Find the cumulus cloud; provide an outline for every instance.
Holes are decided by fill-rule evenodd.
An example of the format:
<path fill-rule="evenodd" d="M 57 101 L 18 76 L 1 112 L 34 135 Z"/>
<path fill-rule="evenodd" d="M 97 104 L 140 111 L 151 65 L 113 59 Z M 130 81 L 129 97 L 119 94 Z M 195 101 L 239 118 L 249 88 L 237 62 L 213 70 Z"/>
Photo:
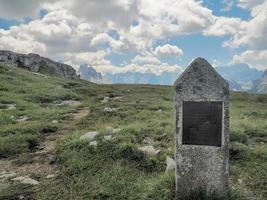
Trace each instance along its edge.
<path fill-rule="evenodd" d="M 0 3 L 0 18 L 12 19 L 16 19 L 18 20 L 22 19 L 26 17 L 30 17 L 34 18 L 38 16 L 40 8 L 40 1 L 38 0 L 26 0 L 28 1 L 22 0 L 1 0 Z"/>
<path fill-rule="evenodd" d="M 175 46 L 168 44 L 164 44 L 166 45 L 156 47 L 155 52 L 156 55 L 159 56 L 174 56 L 179 57 L 183 55 L 183 53 L 182 49 L 181 49 L 176 46 Z"/>
<path fill-rule="evenodd" d="M 161 60 L 160 56 L 183 56 L 183 51 L 179 47 L 168 44 L 164 44 L 153 49 L 154 46 L 158 40 L 165 40 L 170 37 L 180 35 L 200 34 L 218 36 L 230 35 L 230 40 L 224 43 L 224 47 L 232 47 L 247 46 L 251 50 L 259 52 L 267 49 L 267 44 L 264 36 L 267 31 L 266 22 L 267 19 L 265 10 L 267 10 L 266 1 L 260 0 L 253 1 L 247 0 L 239 0 L 237 5 L 251 12 L 251 19 L 244 21 L 238 18 L 223 17 L 214 15 L 211 10 L 204 6 L 202 1 L 192 0 L 112 0 L 108 1 L 100 0 L 56 0 L 24 1 L 19 10 L 18 8 L 22 1 L 18 0 L 10 1 L 5 0 L 0 2 L 0 16 L 10 18 L 22 18 L 26 16 L 37 16 L 40 9 L 46 9 L 48 13 L 41 19 L 36 19 L 27 24 L 23 24 L 11 27 L 8 31 L 0 29 L 0 48 L 12 50 L 26 53 L 35 52 L 49 57 L 76 65 L 84 63 L 88 63 L 98 67 L 115 69 L 108 57 L 112 53 L 126 54 L 130 53 L 135 56 L 130 64 L 120 68 L 136 69 L 141 70 L 142 66 L 150 67 L 159 71 L 157 66 L 161 66 L 161 69 L 167 70 L 168 64 L 164 65 Z M 116 31 L 116 37 L 109 33 L 112 31 Z M 14 7 L 10 8 L 6 6 L 14 5 L 14 2 L 18 2 Z M 12 14 L 12 8 L 17 12 Z M 226 4 L 231 1 L 226 0 Z"/>
<path fill-rule="evenodd" d="M 257 68 L 260 70 L 262 70 L 267 69 L 267 64 L 266 66 L 267 60 L 267 50 L 260 51 L 254 50 L 248 50 L 238 55 L 234 55 L 232 60 L 232 64 L 241 63 L 245 63 L 255 68 Z"/>
<path fill-rule="evenodd" d="M 136 57 L 132 59 L 132 63 L 143 64 L 160 64 L 161 62 L 157 57 L 150 55 L 137 55 Z"/>
<path fill-rule="evenodd" d="M 93 66 L 96 70 L 104 74 L 109 73 L 115 74 L 118 73 L 134 72 L 145 73 L 153 73 L 157 75 L 160 75 L 165 72 L 181 73 L 183 70 L 181 66 L 177 65 L 170 65 L 166 63 L 163 63 L 159 65 L 151 64 L 140 65 L 132 63 L 130 64 L 125 65 L 122 67 L 111 65 Z"/>

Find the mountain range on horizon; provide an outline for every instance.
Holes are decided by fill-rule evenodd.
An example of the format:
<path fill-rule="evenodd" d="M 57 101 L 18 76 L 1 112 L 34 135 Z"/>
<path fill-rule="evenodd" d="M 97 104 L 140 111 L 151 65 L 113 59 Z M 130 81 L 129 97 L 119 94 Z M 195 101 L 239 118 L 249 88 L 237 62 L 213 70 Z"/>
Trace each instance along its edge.
<path fill-rule="evenodd" d="M 80 69 L 85 67 L 82 64 L 79 70 L 78 70 L 81 78 L 87 80 L 98 83 L 107 83 L 130 84 L 147 84 L 168 85 L 172 85 L 181 73 L 167 72 L 163 72 L 162 74 L 158 75 L 151 73 L 132 72 L 118 73 L 108 73 L 102 74 L 98 72 L 91 66 L 87 64 L 87 72 Z M 267 86 L 266 88 L 267 80 L 267 69 L 264 73 L 254 68 L 249 67 L 247 64 L 237 64 L 230 66 L 220 66 L 215 68 L 218 73 L 224 78 L 228 81 L 231 90 L 236 91 L 245 91 L 252 92 L 267 93 Z M 99 79 L 95 80 L 94 77 L 98 74 Z"/>
<path fill-rule="evenodd" d="M 100 84 L 145 84 L 168 85 L 173 85 L 174 81 L 178 78 L 181 73 L 168 72 L 164 72 L 159 75 L 152 73 L 130 72 L 130 71 L 122 73 L 107 73 L 103 74 L 95 70 L 91 65 L 87 64 L 80 65 L 80 66 L 76 74 L 72 66 L 57 62 L 47 58 L 42 57 L 37 54 L 20 54 L 10 51 L 0 50 L 0 62 L 17 66 L 18 67 L 27 69 L 34 72 L 45 73 L 52 73 L 58 76 L 69 78 L 81 78 L 81 79 Z M 267 70 L 264 72 L 258 70 L 250 67 L 246 64 L 237 64 L 230 66 L 220 66 L 215 68 L 220 75 L 228 81 L 231 90 L 236 91 L 243 91 L 261 93 L 267 93 Z"/>

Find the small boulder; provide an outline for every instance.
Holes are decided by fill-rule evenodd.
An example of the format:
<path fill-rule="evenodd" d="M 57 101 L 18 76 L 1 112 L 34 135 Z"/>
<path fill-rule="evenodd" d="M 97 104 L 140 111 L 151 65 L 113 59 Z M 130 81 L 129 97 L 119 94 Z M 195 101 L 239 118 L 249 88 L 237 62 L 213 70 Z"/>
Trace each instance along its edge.
<path fill-rule="evenodd" d="M 29 117 L 25 115 L 21 116 L 20 115 L 16 121 L 19 122 L 23 122 L 29 120 Z"/>
<path fill-rule="evenodd" d="M 139 147 L 138 149 L 148 155 L 156 155 L 162 150 L 156 150 L 152 145 L 148 145 L 148 146 Z"/>
<path fill-rule="evenodd" d="M 57 120 L 52 120 L 52 122 L 50 123 L 54 124 L 58 124 L 60 122 Z"/>
<path fill-rule="evenodd" d="M 23 184 L 34 185 L 38 185 L 39 183 L 39 182 L 35 180 L 28 177 L 24 177 L 20 176 L 20 177 L 13 178 L 12 181 L 17 182 L 19 182 Z"/>
<path fill-rule="evenodd" d="M 91 140 L 95 138 L 98 134 L 98 132 L 96 131 L 92 131 L 88 132 L 81 136 L 80 139 L 87 139 Z"/>
<path fill-rule="evenodd" d="M 101 103 L 107 103 L 109 101 L 110 97 L 105 97 L 103 98 L 105 99 L 101 100 Z"/>
<path fill-rule="evenodd" d="M 149 137 L 145 137 L 143 141 L 143 143 L 147 145 L 151 145 L 153 142 L 153 140 Z"/>
<path fill-rule="evenodd" d="M 51 175 L 47 175 L 46 178 L 46 179 L 50 179 L 55 177 L 57 175 L 53 174 L 49 174 Z"/>
<path fill-rule="evenodd" d="M 105 107 L 104 110 L 105 113 L 112 113 L 116 111 L 118 109 L 115 108 Z"/>
<path fill-rule="evenodd" d="M 104 136 L 104 138 L 106 141 L 110 141 L 112 139 L 112 135 L 106 135 L 108 136 Z"/>
<path fill-rule="evenodd" d="M 97 141 L 93 141 L 89 143 L 89 146 L 97 146 Z"/>
<path fill-rule="evenodd" d="M 167 156 L 166 161 L 167 164 L 166 171 L 164 172 L 168 173 L 170 171 L 175 169 L 175 163 L 174 159 L 171 158 Z"/>
<path fill-rule="evenodd" d="M 117 133 L 121 131 L 121 129 L 117 128 L 116 129 L 112 129 L 111 133 L 113 134 Z"/>

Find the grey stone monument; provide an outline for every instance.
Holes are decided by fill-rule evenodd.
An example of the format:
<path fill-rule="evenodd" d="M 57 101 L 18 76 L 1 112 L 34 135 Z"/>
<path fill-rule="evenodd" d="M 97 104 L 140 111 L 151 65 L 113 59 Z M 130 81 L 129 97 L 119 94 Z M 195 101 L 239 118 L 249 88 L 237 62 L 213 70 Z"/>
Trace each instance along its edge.
<path fill-rule="evenodd" d="M 177 198 L 186 197 L 201 191 L 209 195 L 214 195 L 225 196 L 228 192 L 228 166 L 229 118 L 229 85 L 204 58 L 196 58 L 175 82 L 175 125 L 176 151 L 175 155 L 176 163 L 176 190 Z"/>

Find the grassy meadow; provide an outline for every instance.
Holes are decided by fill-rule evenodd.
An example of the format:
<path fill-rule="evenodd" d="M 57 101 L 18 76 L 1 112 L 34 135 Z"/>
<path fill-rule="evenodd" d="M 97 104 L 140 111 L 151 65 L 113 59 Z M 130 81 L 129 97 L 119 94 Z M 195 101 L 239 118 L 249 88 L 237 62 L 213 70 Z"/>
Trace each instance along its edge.
<path fill-rule="evenodd" d="M 49 199 L 53 200 L 62 199 L 114 199 L 118 200 L 125 199 L 173 199 L 175 191 L 174 172 L 165 173 L 167 156 L 173 158 L 174 150 L 173 115 L 173 101 L 174 89 L 169 86 L 143 85 L 98 85 L 84 81 L 78 81 L 37 74 L 20 69 L 0 65 L 0 174 L 0 199 Z M 260 95 L 231 92 L 230 115 L 231 119 L 230 123 L 231 137 L 230 152 L 230 179 L 231 191 L 228 199 L 255 199 L 262 200 L 267 198 L 267 95 Z M 149 139 L 151 145 L 162 151 L 157 155 L 148 156 L 137 148 L 144 145 L 144 139 Z M 12 179 L 18 176 L 27 176 L 40 182 L 34 186 L 17 182 Z M 91 131 L 100 132 L 93 140 L 97 141 L 97 146 L 90 145 L 90 139 L 81 139 L 82 134 Z M 73 100 L 81 103 L 76 105 L 60 104 L 67 100 Z M 17 175 L 4 177 L 2 173 L 11 174 L 13 171 Z M 78 117 L 80 111 L 88 111 L 86 115 Z M 198 199 L 217 199 L 203 196 Z M 114 109 L 109 112 L 104 112 L 105 108 Z M 111 136 L 112 140 L 106 140 L 104 136 Z"/>

